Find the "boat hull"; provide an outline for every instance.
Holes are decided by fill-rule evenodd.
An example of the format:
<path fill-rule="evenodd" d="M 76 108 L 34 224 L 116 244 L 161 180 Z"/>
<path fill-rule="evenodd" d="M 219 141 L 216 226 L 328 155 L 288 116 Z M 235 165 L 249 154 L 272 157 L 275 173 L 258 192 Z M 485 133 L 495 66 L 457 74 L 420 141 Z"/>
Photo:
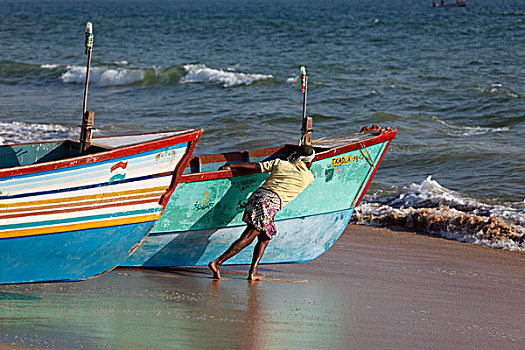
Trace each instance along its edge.
<path fill-rule="evenodd" d="M 253 174 L 230 176 L 211 171 L 223 164 L 218 159 L 199 166 L 211 172 L 183 175 L 176 193 L 170 200 L 165 211 L 142 246 L 120 266 L 166 267 L 171 266 L 203 266 L 224 252 L 233 241 L 239 237 L 245 227 L 242 216 L 248 198 L 265 180 L 269 174 Z M 341 234 L 348 223 L 355 207 L 363 197 L 396 131 L 385 137 L 379 137 L 366 145 L 362 142 L 349 147 L 341 147 L 318 154 L 311 168 L 315 176 L 315 182 L 276 215 L 275 220 L 278 233 L 268 246 L 260 263 L 276 263 L 305 262 L 316 258 L 330 248 Z M 251 262 L 251 249 L 246 249 L 241 253 L 225 264 L 247 264 Z M 261 161 L 268 158 L 268 154 L 259 151 L 260 155 L 251 154 L 249 161 Z M 283 156 L 271 149 L 272 157 Z"/>
<path fill-rule="evenodd" d="M 134 246 L 139 245 L 154 224 L 154 220 L 133 224 L 71 231 L 58 234 L 30 237 L 20 237 L 0 240 L 0 250 L 2 258 L 3 270 L 1 274 L 2 283 L 18 283 L 52 281 L 75 281 L 87 279 L 101 274 L 114 267 L 113 265 L 127 258 Z M 115 247 L 127 247 L 127 250 L 115 249 Z"/>
<path fill-rule="evenodd" d="M 38 161 L 57 153 L 56 149 L 46 151 L 46 155 L 38 154 L 43 149 L 42 144 L 28 144 L 1 146 L 3 153 L 11 152 L 14 156 L 4 159 L 10 164 L 23 163 L 17 166 L 0 169 L 0 254 L 2 261 L 0 272 L 0 284 L 53 281 L 70 281 L 86 279 L 101 274 L 114 268 L 140 245 L 162 213 L 202 132 L 202 130 L 154 134 L 146 134 L 139 138 L 127 137 L 128 141 L 114 137 L 99 143 L 135 142 L 141 139 L 154 139 L 141 143 L 118 147 L 94 154 L 50 161 Z"/>
<path fill-rule="evenodd" d="M 152 234 L 136 253 L 130 256 L 125 262 L 127 266 L 161 267 L 178 266 L 205 266 L 223 252 L 234 241 L 240 236 L 245 226 L 228 227 L 171 233 Z M 313 260 L 322 254 L 334 244 L 341 234 L 351 218 L 352 210 L 345 210 L 337 212 L 276 221 L 277 235 L 268 246 L 260 263 L 301 263 Z M 250 264 L 252 259 L 252 253 L 255 242 L 250 246 L 224 264 Z"/>

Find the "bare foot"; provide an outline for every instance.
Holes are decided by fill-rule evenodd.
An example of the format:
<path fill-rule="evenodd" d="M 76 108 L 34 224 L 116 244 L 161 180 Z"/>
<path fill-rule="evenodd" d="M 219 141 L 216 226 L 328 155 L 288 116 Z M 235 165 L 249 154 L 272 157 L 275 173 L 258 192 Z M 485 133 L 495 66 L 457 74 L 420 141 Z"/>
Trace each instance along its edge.
<path fill-rule="evenodd" d="M 262 281 L 265 279 L 262 276 L 257 273 L 250 273 L 248 277 L 248 281 Z"/>
<path fill-rule="evenodd" d="M 213 278 L 216 279 L 220 280 L 221 279 L 220 272 L 220 265 L 217 265 L 216 260 L 212 260 L 208 265 L 213 274 Z"/>

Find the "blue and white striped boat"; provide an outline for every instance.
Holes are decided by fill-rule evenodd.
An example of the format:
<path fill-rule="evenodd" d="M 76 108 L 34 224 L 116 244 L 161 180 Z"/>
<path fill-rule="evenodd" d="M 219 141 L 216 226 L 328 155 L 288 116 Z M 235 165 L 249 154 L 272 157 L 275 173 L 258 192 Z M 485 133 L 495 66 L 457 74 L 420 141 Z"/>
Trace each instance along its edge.
<path fill-rule="evenodd" d="M 0 271 L 0 284 L 51 281 L 70 281 L 87 279 L 109 271 L 125 259 L 140 245 L 162 213 L 202 133 L 201 129 L 148 134 L 94 138 L 88 155 L 79 156 L 79 143 L 71 140 L 52 142 L 6 145 L 0 145 L 0 256 L 2 260 Z"/>

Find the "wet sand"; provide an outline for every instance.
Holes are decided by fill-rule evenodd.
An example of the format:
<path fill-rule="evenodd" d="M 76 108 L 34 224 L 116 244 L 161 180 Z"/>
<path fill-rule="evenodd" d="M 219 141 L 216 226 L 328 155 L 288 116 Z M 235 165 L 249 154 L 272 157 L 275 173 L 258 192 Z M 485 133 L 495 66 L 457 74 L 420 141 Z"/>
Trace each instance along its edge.
<path fill-rule="evenodd" d="M 50 348 L 203 349 L 521 349 L 525 340 L 525 254 L 469 245 L 443 239 L 386 229 L 349 225 L 335 246 L 318 259 L 307 264 L 262 266 L 260 272 L 267 280 L 253 283 L 246 281 L 247 266 L 223 267 L 222 274 L 227 280 L 213 281 L 206 269 L 172 269 L 158 270 L 118 269 L 98 278 L 82 282 L 0 286 L 0 349 Z"/>

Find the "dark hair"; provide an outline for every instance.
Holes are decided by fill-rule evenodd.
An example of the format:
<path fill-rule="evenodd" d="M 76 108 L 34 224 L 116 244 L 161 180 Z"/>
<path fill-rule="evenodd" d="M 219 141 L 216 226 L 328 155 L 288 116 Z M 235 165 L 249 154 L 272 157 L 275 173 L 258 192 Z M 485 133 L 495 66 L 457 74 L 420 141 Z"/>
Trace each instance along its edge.
<path fill-rule="evenodd" d="M 297 156 L 309 156 L 313 154 L 314 150 L 311 146 L 307 145 L 300 145 L 302 146 L 297 146 L 297 151 L 296 149 Z"/>
<path fill-rule="evenodd" d="M 288 160 L 295 164 L 296 163 L 298 158 L 301 157 L 307 157 L 313 154 L 314 150 L 311 146 L 307 145 L 303 145 L 299 146 L 296 146 L 295 151 L 289 156 Z"/>

